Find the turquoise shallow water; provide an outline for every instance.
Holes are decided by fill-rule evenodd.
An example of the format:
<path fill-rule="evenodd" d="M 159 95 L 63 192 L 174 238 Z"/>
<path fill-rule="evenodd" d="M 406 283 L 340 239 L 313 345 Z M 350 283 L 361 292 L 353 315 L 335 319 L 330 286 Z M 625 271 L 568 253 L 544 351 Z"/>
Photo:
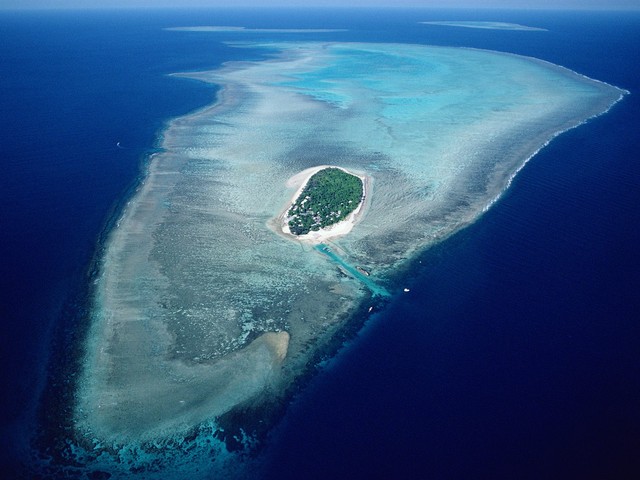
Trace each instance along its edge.
<path fill-rule="evenodd" d="M 345 270 L 348 274 L 361 283 L 372 293 L 374 297 L 379 297 L 384 298 L 389 296 L 390 294 L 384 287 L 379 284 L 367 274 L 358 269 L 358 267 L 345 262 L 341 257 L 331 250 L 331 248 L 325 245 L 321 244 L 316 247 L 316 249 L 326 255 L 337 265 Z"/>

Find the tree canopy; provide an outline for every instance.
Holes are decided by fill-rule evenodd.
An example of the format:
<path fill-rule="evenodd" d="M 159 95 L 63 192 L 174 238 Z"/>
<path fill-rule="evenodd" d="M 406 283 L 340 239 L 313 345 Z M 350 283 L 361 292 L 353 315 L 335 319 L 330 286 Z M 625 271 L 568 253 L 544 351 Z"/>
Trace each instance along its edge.
<path fill-rule="evenodd" d="M 327 227 L 343 220 L 358 207 L 363 198 L 364 189 L 362 180 L 358 177 L 336 167 L 330 167 L 319 171 L 312 176 L 303 190 L 288 211 L 289 220 L 288 224 L 291 232 L 295 235 L 301 235 Z"/>

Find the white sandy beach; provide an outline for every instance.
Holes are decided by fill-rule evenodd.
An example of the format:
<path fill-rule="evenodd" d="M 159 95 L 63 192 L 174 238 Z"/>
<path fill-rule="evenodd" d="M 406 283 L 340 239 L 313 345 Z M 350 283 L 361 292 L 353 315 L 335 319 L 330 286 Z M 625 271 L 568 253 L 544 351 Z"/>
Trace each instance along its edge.
<path fill-rule="evenodd" d="M 287 238 L 296 240 L 313 245 L 322 243 L 334 238 L 347 235 L 362 218 L 366 210 L 365 206 L 370 186 L 370 180 L 368 176 L 352 172 L 338 166 L 330 165 L 321 165 L 304 170 L 288 179 L 286 185 L 287 188 L 293 188 L 298 187 L 285 208 L 278 217 L 281 231 Z M 318 172 L 327 168 L 338 168 L 352 175 L 358 176 L 363 182 L 363 197 L 357 208 L 345 219 L 326 228 L 316 231 L 312 231 L 304 235 L 293 235 L 290 230 L 288 224 L 289 218 L 287 214 L 291 206 L 303 191 L 311 177 Z"/>

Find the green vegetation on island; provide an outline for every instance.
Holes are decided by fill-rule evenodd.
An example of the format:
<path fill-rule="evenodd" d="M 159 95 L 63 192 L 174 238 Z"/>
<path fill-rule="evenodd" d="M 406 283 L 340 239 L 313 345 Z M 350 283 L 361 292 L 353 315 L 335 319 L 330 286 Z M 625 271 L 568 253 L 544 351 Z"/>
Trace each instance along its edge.
<path fill-rule="evenodd" d="M 304 188 L 287 213 L 289 219 L 288 224 L 291 233 L 295 235 L 303 235 L 312 231 L 316 231 L 339 222 L 344 219 L 357 208 L 363 199 L 364 189 L 362 180 L 358 177 L 338 168 L 330 167 L 319 171 L 310 178 Z"/>

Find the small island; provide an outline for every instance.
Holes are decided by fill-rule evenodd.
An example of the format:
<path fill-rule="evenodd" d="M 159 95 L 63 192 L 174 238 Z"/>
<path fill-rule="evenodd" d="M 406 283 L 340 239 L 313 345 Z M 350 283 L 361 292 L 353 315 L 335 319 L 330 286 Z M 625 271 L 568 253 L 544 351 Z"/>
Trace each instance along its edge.
<path fill-rule="evenodd" d="M 307 234 L 311 232 L 327 228 L 345 219 L 359 207 L 364 197 L 364 184 L 361 178 L 337 167 L 329 167 L 321 170 L 312 175 L 287 212 L 287 223 L 291 234 L 298 236 Z"/>

